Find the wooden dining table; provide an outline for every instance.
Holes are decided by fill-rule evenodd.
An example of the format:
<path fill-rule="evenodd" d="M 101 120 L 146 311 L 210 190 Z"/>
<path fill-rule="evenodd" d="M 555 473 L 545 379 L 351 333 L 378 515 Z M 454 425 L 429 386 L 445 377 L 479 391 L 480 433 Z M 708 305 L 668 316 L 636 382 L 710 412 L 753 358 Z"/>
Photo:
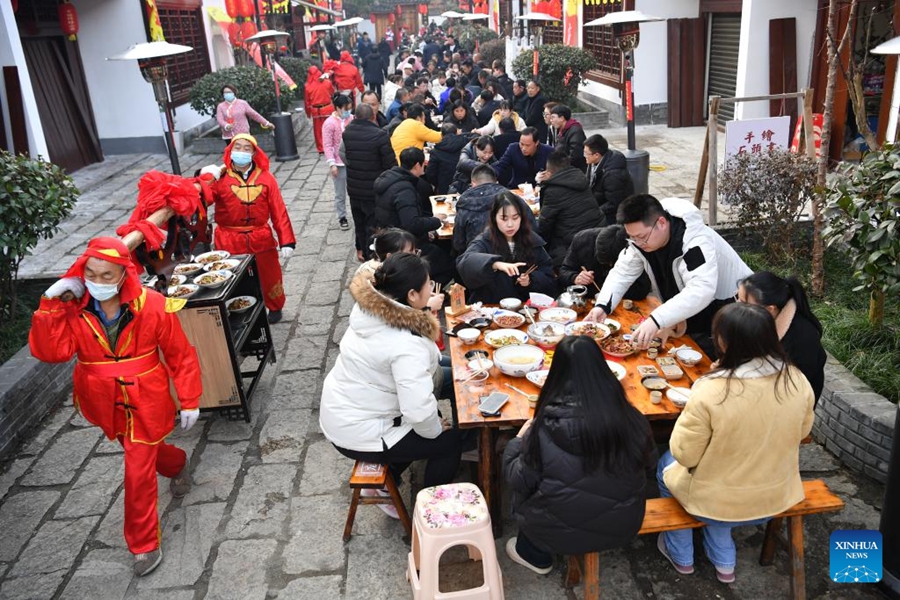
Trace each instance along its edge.
<path fill-rule="evenodd" d="M 465 373 L 463 366 L 468 363 L 465 354 L 472 350 L 486 350 L 492 359 L 494 349 L 487 344 L 482 335 L 475 344 L 465 344 L 457 337 L 449 337 L 449 349 L 454 371 L 455 411 L 457 426 L 462 429 L 479 429 L 479 445 L 478 483 L 490 508 L 495 534 L 501 534 L 502 518 L 500 511 L 500 481 L 502 477 L 495 460 L 494 449 L 499 428 L 517 428 L 533 417 L 534 411 L 529 405 L 527 398 L 507 386 L 512 385 L 529 394 L 539 394 L 541 389 L 525 378 L 507 376 L 493 366 L 486 381 L 461 381 L 459 376 Z M 650 399 L 650 391 L 643 386 L 637 368 L 640 364 L 657 366 L 655 361 L 647 357 L 647 351 L 639 351 L 625 358 L 616 358 L 604 355 L 607 360 L 620 363 L 627 371 L 621 382 L 627 398 L 654 425 L 661 425 L 664 430 L 669 430 L 682 411 L 664 395 L 661 403 L 653 404 Z M 660 356 L 665 356 L 667 350 L 684 345 L 700 352 L 703 357 L 699 363 L 690 367 L 678 363 L 685 375 L 681 378 L 669 382 L 676 387 L 688 387 L 711 368 L 711 360 L 688 335 L 678 338 L 670 338 L 660 352 Z M 660 303 L 655 297 L 634 302 L 634 309 L 628 310 L 620 305 L 610 317 L 621 324 L 623 333 L 630 333 L 631 326 L 639 323 Z M 479 411 L 481 398 L 495 392 L 509 394 L 509 400 L 503 407 L 499 416 L 493 417 L 484 416 Z M 448 330 L 467 319 L 465 313 L 453 317 L 447 308 L 446 316 Z M 552 349 L 545 358 L 545 368 L 548 361 L 552 361 Z M 530 321 L 519 328 L 525 332 Z M 492 311 L 498 307 L 484 307 Z"/>

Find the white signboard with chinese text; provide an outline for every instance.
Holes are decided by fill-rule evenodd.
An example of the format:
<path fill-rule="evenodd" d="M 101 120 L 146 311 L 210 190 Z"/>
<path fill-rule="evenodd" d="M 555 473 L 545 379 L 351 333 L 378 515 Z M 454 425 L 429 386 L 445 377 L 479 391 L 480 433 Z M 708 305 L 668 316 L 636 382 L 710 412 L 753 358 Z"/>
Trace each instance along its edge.
<path fill-rule="evenodd" d="M 739 120 L 728 121 L 726 125 L 725 160 L 732 156 L 744 153 L 758 154 L 776 148 L 788 149 L 789 145 L 790 121 L 790 116 L 783 116 L 759 119 Z"/>

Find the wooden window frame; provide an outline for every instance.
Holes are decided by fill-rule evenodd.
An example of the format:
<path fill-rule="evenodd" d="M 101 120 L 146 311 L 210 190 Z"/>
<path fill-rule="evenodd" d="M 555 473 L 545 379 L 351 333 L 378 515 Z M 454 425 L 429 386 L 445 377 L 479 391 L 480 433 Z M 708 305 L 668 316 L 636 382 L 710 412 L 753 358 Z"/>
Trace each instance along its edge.
<path fill-rule="evenodd" d="M 170 43 L 187 45 L 193 48 L 191 52 L 171 57 L 168 61 L 169 85 L 172 106 L 180 106 L 188 103 L 191 89 L 200 77 L 212 72 L 204 24 L 204 16 L 202 4 L 196 0 L 166 0 L 157 4 L 166 40 Z M 193 27 L 189 36 L 184 35 L 184 28 L 173 28 L 170 19 L 191 19 Z M 177 12 L 182 14 L 176 16 L 172 14 Z"/>
<path fill-rule="evenodd" d="M 600 58 L 594 48 L 595 44 L 588 42 L 589 35 L 607 37 L 611 42 L 603 47 L 613 49 L 620 59 L 615 74 L 609 70 L 593 69 L 588 71 L 582 76 L 586 79 L 624 92 L 624 61 L 621 53 L 613 38 L 611 28 L 603 28 L 595 27 L 585 28 L 582 23 L 582 47 L 591 52 L 599 62 Z M 595 4 L 583 4 L 583 24 L 612 12 L 623 10 L 634 10 L 634 0 L 617 0 L 611 3 Z"/>

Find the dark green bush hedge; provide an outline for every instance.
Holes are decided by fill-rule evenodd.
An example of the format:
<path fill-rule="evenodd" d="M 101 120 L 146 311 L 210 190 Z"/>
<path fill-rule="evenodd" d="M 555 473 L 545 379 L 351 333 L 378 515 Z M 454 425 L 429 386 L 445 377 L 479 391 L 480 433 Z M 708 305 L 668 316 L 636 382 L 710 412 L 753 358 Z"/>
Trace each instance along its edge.
<path fill-rule="evenodd" d="M 490 40 L 480 44 L 479 49 L 483 61 L 487 68 L 491 66 L 494 60 L 499 60 L 505 64 L 506 58 L 506 43 L 505 38 L 500 38 L 495 40 Z"/>
<path fill-rule="evenodd" d="M 539 59 L 539 77 L 544 94 L 551 100 L 572 105 L 572 103 L 583 80 L 583 74 L 594 66 L 596 62 L 595 58 L 589 51 L 560 44 L 551 44 L 538 47 Z M 533 52 L 529 50 L 521 53 L 513 62 L 513 71 L 516 78 L 528 79 L 532 77 L 533 71 Z M 567 84 L 565 80 L 571 68 L 571 75 Z"/>
<path fill-rule="evenodd" d="M 303 99 L 303 87 L 307 77 L 307 72 L 312 63 L 306 59 L 290 57 L 283 57 L 277 61 L 284 69 L 287 74 L 292 78 L 298 87 L 294 90 L 294 95 L 296 99 Z M 283 86 L 282 88 L 285 96 L 288 95 Z"/>

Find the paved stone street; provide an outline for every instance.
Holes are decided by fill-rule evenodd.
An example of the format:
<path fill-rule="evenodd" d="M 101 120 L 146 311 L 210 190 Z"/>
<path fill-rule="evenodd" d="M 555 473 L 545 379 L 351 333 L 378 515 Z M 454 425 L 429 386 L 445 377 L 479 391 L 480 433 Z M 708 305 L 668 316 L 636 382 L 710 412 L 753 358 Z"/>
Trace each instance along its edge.
<path fill-rule="evenodd" d="M 345 285 L 356 267 L 351 232 L 340 231 L 333 211 L 331 187 L 324 161 L 315 153 L 308 128 L 299 139 L 301 161 L 273 164 L 298 236 L 297 252 L 285 263 L 285 287 L 288 298 L 283 321 L 272 326 L 278 362 L 267 370 L 253 399 L 251 424 L 206 416 L 186 435 L 179 430 L 170 439 L 188 452 L 196 485 L 184 499 L 172 499 L 166 480 L 160 479 L 159 494 L 164 562 L 150 577 L 135 579 L 123 535 L 122 451 L 75 413 L 70 403 L 51 414 L 12 459 L 0 467 L 0 599 L 241 599 L 391 599 L 412 597 L 405 575 L 408 546 L 400 525 L 372 506 L 360 507 L 351 541 L 345 545 L 340 538 L 350 498 L 346 483 L 353 462 L 341 457 L 319 432 L 317 410 L 322 379 L 335 360 L 352 304 Z M 736 529 L 738 549 L 737 582 L 730 587 L 717 583 L 712 566 L 698 555 L 696 575 L 679 577 L 657 553 L 654 536 L 639 538 L 629 548 L 600 555 L 604 599 L 789 598 L 789 566 L 783 549 L 771 568 L 757 563 L 763 528 Z M 76 174 L 85 191 L 75 215 L 63 225 L 63 232 L 22 265 L 23 277 L 58 277 L 93 235 L 108 234 L 132 212 L 138 177 L 149 168 L 168 169 L 166 156 L 122 156 Z M 833 529 L 877 529 L 883 487 L 846 472 L 817 444 L 802 447 L 803 478 L 823 478 L 847 503 L 843 513 L 805 518 L 808 598 L 877 598 L 872 587 L 831 584 L 828 575 L 828 536 Z M 497 546 L 507 599 L 581 598 L 581 588 L 565 591 L 560 567 L 544 578 L 512 563 L 502 549 L 516 527 L 508 518 Z M 700 149 L 677 152 L 686 131 L 658 129 L 650 164 L 665 164 L 668 170 L 651 174 L 651 188 L 693 189 Z M 455 550 L 448 553 L 441 584 L 456 590 L 480 578 L 480 567 Z M 219 157 L 190 155 L 181 159 L 186 174 Z M 617 146 L 625 130 L 610 130 Z M 409 482 L 401 491 L 409 502 Z M 458 476 L 471 477 L 467 465 Z M 422 474 L 413 468 L 414 481 Z"/>

